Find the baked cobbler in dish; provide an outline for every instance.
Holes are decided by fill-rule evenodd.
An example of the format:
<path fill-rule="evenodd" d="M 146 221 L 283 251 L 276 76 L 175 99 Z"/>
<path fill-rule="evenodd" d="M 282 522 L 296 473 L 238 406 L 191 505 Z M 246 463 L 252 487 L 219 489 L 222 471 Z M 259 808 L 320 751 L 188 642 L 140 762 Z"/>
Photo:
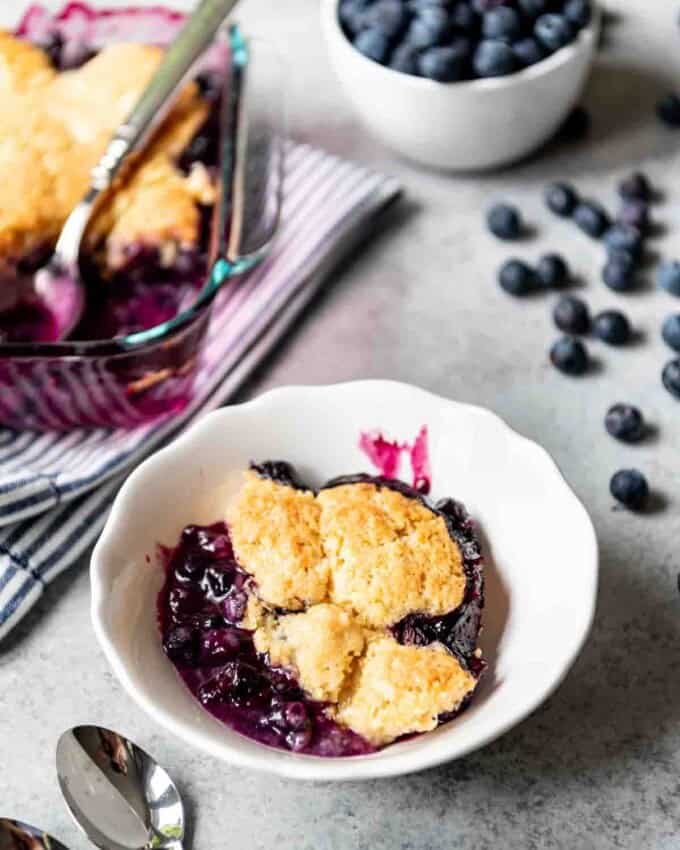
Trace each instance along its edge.
<path fill-rule="evenodd" d="M 394 479 L 361 475 L 333 479 L 317 491 L 306 487 L 286 462 L 268 462 L 252 466 L 226 516 L 227 522 L 208 527 L 187 527 L 176 550 L 164 552 L 168 572 L 159 600 L 159 618 L 164 650 L 189 688 L 208 711 L 233 728 L 265 744 L 322 756 L 344 756 L 371 752 L 405 736 L 430 731 L 462 710 L 472 697 L 485 666 L 478 645 L 483 604 L 482 557 L 470 518 L 460 504 L 448 499 L 432 505 L 419 491 Z"/>
<path fill-rule="evenodd" d="M 0 334 L 8 341 L 43 339 L 41 326 L 30 324 L 31 306 L 40 314 L 30 291 L 31 274 L 45 262 L 66 219 L 89 185 L 91 168 L 97 163 L 113 133 L 131 110 L 162 58 L 162 49 L 151 45 L 124 43 L 107 46 L 97 52 L 56 36 L 41 46 L 0 31 L 0 312 Z M 83 251 L 85 277 L 91 278 L 88 292 L 93 292 L 84 321 L 74 338 L 106 338 L 147 328 L 174 316 L 201 283 L 206 270 L 206 216 L 215 199 L 217 135 L 216 104 L 220 87 L 200 78 L 187 84 L 178 102 L 146 150 L 109 197 L 105 199 L 88 232 Z"/>

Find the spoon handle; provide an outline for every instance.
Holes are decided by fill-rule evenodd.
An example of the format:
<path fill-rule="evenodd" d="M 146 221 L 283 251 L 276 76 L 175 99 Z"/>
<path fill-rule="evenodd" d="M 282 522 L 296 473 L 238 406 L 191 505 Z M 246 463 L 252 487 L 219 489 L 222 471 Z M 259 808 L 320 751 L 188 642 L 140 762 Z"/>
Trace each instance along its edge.
<path fill-rule="evenodd" d="M 195 63 L 212 41 L 218 28 L 236 4 L 238 0 L 202 0 L 195 12 L 190 16 L 177 38 L 168 49 L 161 64 L 130 114 L 112 138 L 102 158 L 92 171 L 92 189 L 102 191 L 109 187 L 129 154 L 142 148 L 148 139 L 167 114 L 177 94 Z"/>

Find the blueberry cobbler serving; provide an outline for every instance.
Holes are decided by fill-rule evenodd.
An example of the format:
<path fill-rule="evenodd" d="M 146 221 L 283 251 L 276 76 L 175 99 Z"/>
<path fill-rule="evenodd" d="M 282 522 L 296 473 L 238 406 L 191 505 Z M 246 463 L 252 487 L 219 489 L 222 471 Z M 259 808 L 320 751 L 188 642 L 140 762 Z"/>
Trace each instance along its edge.
<path fill-rule="evenodd" d="M 289 464 L 280 461 L 252 465 L 222 522 L 207 527 L 187 526 L 176 549 L 162 551 L 167 575 L 157 603 L 163 648 L 190 691 L 212 715 L 239 732 L 266 745 L 319 756 L 347 756 L 371 753 L 399 739 L 431 730 L 454 717 L 470 702 L 486 664 L 477 645 L 483 605 L 482 556 L 470 519 L 462 505 L 448 498 L 433 504 L 415 489 L 394 479 L 360 474 L 331 480 L 316 491 L 306 487 Z"/>
<path fill-rule="evenodd" d="M 39 32 L 0 33 L 0 340 L 13 342 L 53 340 L 49 317 L 32 291 L 32 273 L 45 262 L 66 219 L 89 185 L 91 169 L 101 156 L 114 130 L 131 110 L 162 58 L 162 48 L 151 44 L 120 42 L 98 48 L 81 36 L 68 36 L 68 19 L 62 15 L 61 25 Z M 205 279 L 208 212 L 214 203 L 218 121 L 216 104 L 221 90 L 219 75 L 214 69 L 210 75 L 203 73 L 185 87 L 176 105 L 143 155 L 102 205 L 90 227 L 83 250 L 83 271 L 88 287 L 88 303 L 85 318 L 72 336 L 76 339 L 105 339 L 149 328 L 173 317 L 192 300 Z M 74 14 L 84 15 L 88 8 L 74 3 Z"/>

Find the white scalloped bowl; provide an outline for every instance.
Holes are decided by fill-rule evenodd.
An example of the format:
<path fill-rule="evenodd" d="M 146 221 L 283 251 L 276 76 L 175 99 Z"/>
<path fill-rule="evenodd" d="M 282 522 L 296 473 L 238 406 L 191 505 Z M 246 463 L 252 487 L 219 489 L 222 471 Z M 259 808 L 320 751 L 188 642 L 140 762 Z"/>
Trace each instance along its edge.
<path fill-rule="evenodd" d="M 383 381 L 364 381 L 325 387 L 293 387 L 277 389 L 253 401 L 211 413 L 179 439 L 137 468 L 122 487 L 92 559 L 92 614 L 96 635 L 113 669 L 126 691 L 157 723 L 196 748 L 238 767 L 260 769 L 295 779 L 354 780 L 397 775 L 430 767 L 462 756 L 494 740 L 537 708 L 560 683 L 584 644 L 594 615 L 598 566 L 597 542 L 590 519 L 545 450 L 517 434 L 490 411 L 444 399 L 408 385 Z M 360 432 L 375 429 L 403 441 L 415 436 L 423 424 L 428 426 L 434 497 L 451 495 L 464 501 L 479 526 L 487 560 L 487 597 L 482 645 L 491 665 L 469 709 L 437 730 L 393 745 L 371 755 L 347 758 L 318 758 L 271 749 L 242 736 L 217 721 L 194 700 L 163 653 L 156 619 L 156 598 L 164 577 L 156 555 L 157 544 L 175 545 L 186 523 L 210 523 L 223 518 L 225 505 L 250 459 L 280 458 L 292 461 L 313 484 L 340 474 L 373 470 L 357 446 Z"/>

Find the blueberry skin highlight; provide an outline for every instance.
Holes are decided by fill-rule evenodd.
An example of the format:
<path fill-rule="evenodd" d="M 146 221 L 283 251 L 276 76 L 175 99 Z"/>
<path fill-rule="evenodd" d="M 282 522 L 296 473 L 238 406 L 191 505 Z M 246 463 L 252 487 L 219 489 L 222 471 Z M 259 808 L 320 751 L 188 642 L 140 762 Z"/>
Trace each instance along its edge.
<path fill-rule="evenodd" d="M 552 212 L 561 217 L 570 217 L 574 212 L 578 203 L 578 197 L 574 188 L 566 183 L 552 183 L 546 189 L 544 195 L 545 203 Z"/>
<path fill-rule="evenodd" d="M 565 295 L 560 298 L 553 311 L 553 318 L 556 325 L 559 329 L 569 334 L 586 334 L 590 329 L 591 324 L 590 313 L 587 304 L 581 299 L 572 295 Z"/>
<path fill-rule="evenodd" d="M 626 443 L 636 443 L 643 439 L 647 430 L 642 413 L 636 406 L 620 403 L 609 408 L 605 418 L 605 428 L 612 437 Z"/>

